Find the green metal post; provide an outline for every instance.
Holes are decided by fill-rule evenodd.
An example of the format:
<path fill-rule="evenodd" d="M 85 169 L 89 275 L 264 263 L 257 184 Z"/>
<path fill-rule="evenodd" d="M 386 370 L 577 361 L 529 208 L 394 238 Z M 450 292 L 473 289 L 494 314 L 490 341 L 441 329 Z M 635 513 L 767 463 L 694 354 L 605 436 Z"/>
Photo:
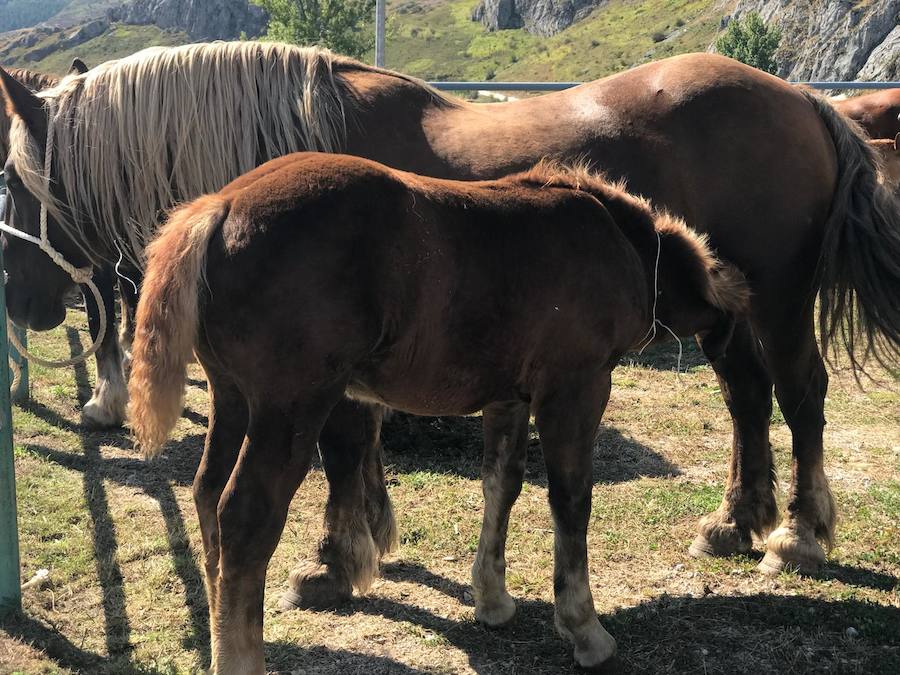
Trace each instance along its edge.
<path fill-rule="evenodd" d="M 12 417 L 10 398 L 10 371 L 7 365 L 9 352 L 6 320 L 5 287 L 0 287 L 0 357 L 3 365 L 0 369 L 0 616 L 19 610 L 21 605 L 20 561 L 19 557 L 13 448 Z M 2 250 L 0 250 L 0 271 L 2 271 Z"/>

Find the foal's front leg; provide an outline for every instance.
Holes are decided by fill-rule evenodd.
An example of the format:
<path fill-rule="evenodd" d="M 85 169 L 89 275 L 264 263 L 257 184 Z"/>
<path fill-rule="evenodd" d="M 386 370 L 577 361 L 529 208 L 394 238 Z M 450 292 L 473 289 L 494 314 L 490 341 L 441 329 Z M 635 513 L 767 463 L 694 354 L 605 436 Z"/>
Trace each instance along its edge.
<path fill-rule="evenodd" d="M 586 537 L 591 505 L 592 477 L 592 447 L 598 425 L 610 393 L 610 374 L 608 370 L 600 374 L 571 374 L 571 381 L 564 383 L 535 403 L 536 424 L 541 438 L 548 473 L 549 499 L 554 520 L 555 536 L 554 560 L 555 624 L 560 634 L 574 644 L 574 657 L 579 666 L 595 669 L 615 655 L 616 642 L 601 625 L 596 614 L 589 584 Z"/>
<path fill-rule="evenodd" d="M 515 401 L 488 405 L 483 411 L 484 453 L 482 468 L 482 484 L 484 503 L 483 523 L 476 556 L 472 569 L 472 583 L 476 606 L 475 615 L 478 620 L 490 626 L 499 626 L 509 621 L 515 613 L 515 604 L 505 587 L 505 549 L 510 511 L 521 490 L 526 462 L 529 414 L 528 404 Z"/>

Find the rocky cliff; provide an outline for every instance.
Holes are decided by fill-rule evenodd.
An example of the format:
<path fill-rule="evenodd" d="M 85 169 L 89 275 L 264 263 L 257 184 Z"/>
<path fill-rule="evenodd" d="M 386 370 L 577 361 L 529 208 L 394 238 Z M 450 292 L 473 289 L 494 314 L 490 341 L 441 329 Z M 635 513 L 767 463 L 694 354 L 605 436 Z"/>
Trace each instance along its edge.
<path fill-rule="evenodd" d="M 472 15 L 473 20 L 480 21 L 490 30 L 497 30 L 513 28 L 525 28 L 528 32 L 547 37 L 559 32 L 585 16 L 595 7 L 605 4 L 608 0 L 481 0 L 474 9 Z"/>
<path fill-rule="evenodd" d="M 251 37 L 259 36 L 265 29 L 268 18 L 261 8 L 249 4 L 247 0 L 133 0 L 108 11 L 109 20 L 128 24 L 155 25 L 161 28 L 184 31 L 192 40 L 236 39 L 243 33 Z"/>
<path fill-rule="evenodd" d="M 766 22 L 781 27 L 783 38 L 776 56 L 780 76 L 793 80 L 900 80 L 900 0 L 740 0 L 723 4 L 724 17 L 723 26 L 731 17 L 739 17 L 749 12 L 757 12 Z"/>

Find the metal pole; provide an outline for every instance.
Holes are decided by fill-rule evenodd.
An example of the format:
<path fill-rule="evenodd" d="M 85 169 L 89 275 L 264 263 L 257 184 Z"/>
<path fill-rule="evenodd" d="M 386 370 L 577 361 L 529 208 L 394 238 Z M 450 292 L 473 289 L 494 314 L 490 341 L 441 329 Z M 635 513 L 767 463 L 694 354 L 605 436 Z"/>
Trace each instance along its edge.
<path fill-rule="evenodd" d="M 376 36 L 375 41 L 375 65 L 378 67 L 384 67 L 385 63 L 385 21 L 386 11 L 385 7 L 386 3 L 385 0 L 376 0 L 376 6 L 375 10 L 376 14 L 375 21 Z"/>
<path fill-rule="evenodd" d="M 19 557 L 13 448 L 12 419 L 9 390 L 10 384 L 8 363 L 8 339 L 5 319 L 6 315 L 5 288 L 0 286 L 0 355 L 3 365 L 0 369 L 0 616 L 19 610 L 21 605 L 20 561 Z M 0 269 L 2 269 L 2 249 L 0 249 Z"/>

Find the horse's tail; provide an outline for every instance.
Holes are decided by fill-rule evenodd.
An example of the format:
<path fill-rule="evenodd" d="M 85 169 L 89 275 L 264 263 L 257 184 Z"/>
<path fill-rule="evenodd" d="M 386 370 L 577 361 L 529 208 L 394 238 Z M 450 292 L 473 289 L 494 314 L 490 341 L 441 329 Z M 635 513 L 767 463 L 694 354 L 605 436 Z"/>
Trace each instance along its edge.
<path fill-rule="evenodd" d="M 138 446 L 147 458 L 158 454 L 182 412 L 187 366 L 196 342 L 199 310 L 199 282 L 205 275 L 206 254 L 210 238 L 228 215 L 228 202 L 216 194 L 200 198 L 173 213 L 159 235 L 147 248 L 147 265 L 136 315 L 136 323 L 129 388 L 129 418 Z"/>
<path fill-rule="evenodd" d="M 804 91 L 832 137 L 838 159 L 838 178 L 829 216 L 826 222 L 817 275 L 819 284 L 819 327 L 823 353 L 829 358 L 840 344 L 846 349 L 854 373 L 862 372 L 862 364 L 870 357 L 888 368 L 900 362 L 900 220 L 900 200 L 878 181 L 880 162 L 860 127 L 836 111 L 828 102 L 809 91 Z"/>

